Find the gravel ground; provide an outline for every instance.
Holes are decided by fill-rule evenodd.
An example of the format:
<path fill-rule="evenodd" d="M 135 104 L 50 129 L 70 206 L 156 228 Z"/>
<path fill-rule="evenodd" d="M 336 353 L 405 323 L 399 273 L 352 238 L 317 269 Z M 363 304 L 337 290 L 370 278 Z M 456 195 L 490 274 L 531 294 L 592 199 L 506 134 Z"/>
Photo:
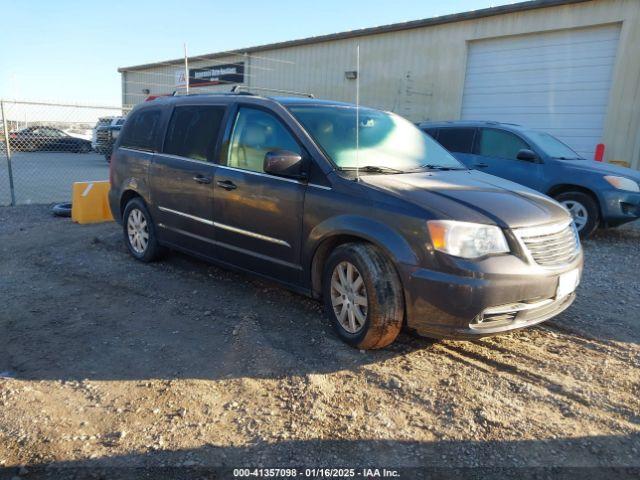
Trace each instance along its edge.
<path fill-rule="evenodd" d="M 363 466 L 521 467 L 525 466 L 640 467 L 640 316 L 640 229 L 634 226 L 603 232 L 584 244 L 587 265 L 576 303 L 565 313 L 539 327 L 474 342 L 434 341 L 404 335 L 383 351 L 359 352 L 337 340 L 318 303 L 268 283 L 228 272 L 174 252 L 160 262 L 148 265 L 135 262 L 126 252 L 117 224 L 82 226 L 51 216 L 44 206 L 0 208 L 0 440 L 0 476 L 29 475 L 34 469 L 66 467 L 112 468 L 116 467 Z"/>

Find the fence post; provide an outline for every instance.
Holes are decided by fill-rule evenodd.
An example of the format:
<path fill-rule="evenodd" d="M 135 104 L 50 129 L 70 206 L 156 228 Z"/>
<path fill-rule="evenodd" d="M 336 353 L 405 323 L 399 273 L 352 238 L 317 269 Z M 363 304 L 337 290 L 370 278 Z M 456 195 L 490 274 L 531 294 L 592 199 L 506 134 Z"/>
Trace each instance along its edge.
<path fill-rule="evenodd" d="M 11 206 L 15 206 L 16 204 L 13 178 L 11 158 L 11 150 L 9 142 L 9 134 L 7 125 L 7 121 L 4 108 L 4 101 L 0 100 L 0 112 L 2 116 L 3 127 L 4 137 L 7 159 L 7 164 L 9 180 L 11 200 Z"/>

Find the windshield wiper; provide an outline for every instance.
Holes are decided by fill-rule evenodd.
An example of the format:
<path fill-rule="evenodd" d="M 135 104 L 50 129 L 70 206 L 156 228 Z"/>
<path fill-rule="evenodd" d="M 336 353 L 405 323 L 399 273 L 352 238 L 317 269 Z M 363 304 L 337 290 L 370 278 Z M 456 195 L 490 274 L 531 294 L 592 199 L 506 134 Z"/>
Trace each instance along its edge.
<path fill-rule="evenodd" d="M 463 167 L 451 167 L 442 165 L 428 164 L 424 164 L 417 167 L 413 170 L 424 169 L 426 169 L 444 171 L 466 170 L 468 170 L 467 168 Z"/>
<path fill-rule="evenodd" d="M 360 171 L 372 173 L 405 173 L 405 171 L 389 167 L 383 166 L 368 165 L 357 168 L 355 167 L 349 167 L 341 168 L 341 170 L 350 171 L 354 171 L 358 170 Z"/>
<path fill-rule="evenodd" d="M 566 160 L 583 160 L 583 158 L 581 157 L 564 157 L 560 156 L 562 157 L 554 157 L 555 159 Z"/>

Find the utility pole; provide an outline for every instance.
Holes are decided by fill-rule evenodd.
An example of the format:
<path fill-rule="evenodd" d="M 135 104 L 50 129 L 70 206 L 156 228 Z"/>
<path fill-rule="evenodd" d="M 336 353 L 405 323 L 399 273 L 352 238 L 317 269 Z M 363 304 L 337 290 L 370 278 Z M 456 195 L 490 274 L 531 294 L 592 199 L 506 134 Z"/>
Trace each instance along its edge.
<path fill-rule="evenodd" d="M 186 91 L 187 96 L 189 93 L 189 71 L 188 64 L 187 45 L 185 41 L 184 46 L 184 63 L 185 73 Z"/>
<path fill-rule="evenodd" d="M 4 102 L 0 99 L 0 113 L 2 117 L 3 125 L 4 137 L 7 160 L 7 164 L 9 180 L 11 200 L 11 206 L 16 206 L 15 195 L 13 177 L 12 171 L 11 154 L 11 149 L 9 141 L 9 135 L 6 114 L 5 116 Z"/>

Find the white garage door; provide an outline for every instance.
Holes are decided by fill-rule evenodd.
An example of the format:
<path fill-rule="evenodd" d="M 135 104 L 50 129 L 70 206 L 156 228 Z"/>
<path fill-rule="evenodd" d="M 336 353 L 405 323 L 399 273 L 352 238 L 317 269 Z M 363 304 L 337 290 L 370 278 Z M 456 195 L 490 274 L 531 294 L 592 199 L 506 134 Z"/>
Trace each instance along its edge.
<path fill-rule="evenodd" d="M 469 120 L 490 120 L 515 123 L 552 133 L 587 158 L 593 158 L 594 146 L 601 141 L 619 36 L 618 25 L 575 30 L 568 30 L 471 42 L 469 52 L 461 118 Z"/>

